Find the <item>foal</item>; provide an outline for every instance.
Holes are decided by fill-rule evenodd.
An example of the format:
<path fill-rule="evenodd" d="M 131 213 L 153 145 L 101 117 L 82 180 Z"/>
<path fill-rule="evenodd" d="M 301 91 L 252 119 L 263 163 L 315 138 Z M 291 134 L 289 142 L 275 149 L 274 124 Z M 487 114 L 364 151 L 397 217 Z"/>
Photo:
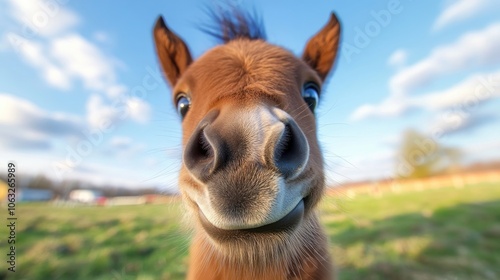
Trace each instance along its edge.
<path fill-rule="evenodd" d="M 323 83 L 334 63 L 339 42 L 340 25 L 333 12 L 327 24 L 308 41 L 301 59 L 283 48 L 266 43 L 262 37 L 263 32 L 248 15 L 218 18 L 222 28 L 219 36 L 225 43 L 209 50 L 194 62 L 184 41 L 167 27 L 161 16 L 154 27 L 154 37 L 158 57 L 173 93 L 172 99 L 182 120 L 183 138 L 183 159 L 179 179 L 183 200 L 197 227 L 190 250 L 190 260 L 188 279 L 208 280 L 213 279 L 333 279 L 333 271 L 326 238 L 315 211 L 324 189 L 323 161 L 316 134 L 315 110 Z"/>

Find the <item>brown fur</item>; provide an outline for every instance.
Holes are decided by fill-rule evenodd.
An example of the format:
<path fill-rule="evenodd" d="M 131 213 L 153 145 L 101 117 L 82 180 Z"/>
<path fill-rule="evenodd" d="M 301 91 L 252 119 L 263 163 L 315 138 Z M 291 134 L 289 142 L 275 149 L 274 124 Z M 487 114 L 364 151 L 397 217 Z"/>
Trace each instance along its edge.
<path fill-rule="evenodd" d="M 241 148 L 231 155 L 223 170 L 210 177 L 208 182 L 195 178 L 184 163 L 181 168 L 179 179 L 184 201 L 196 225 L 196 233 L 191 246 L 188 279 L 331 279 L 333 273 L 326 239 L 314 210 L 322 195 L 324 188 L 323 162 L 317 139 L 315 118 L 301 97 L 302 86 L 308 82 L 313 82 L 320 86 L 327 76 L 336 56 L 340 33 L 340 24 L 333 13 L 329 22 L 307 45 L 302 59 L 297 58 L 290 52 L 259 39 L 238 37 L 212 49 L 193 62 L 185 43 L 167 28 L 161 18 L 154 31 L 158 55 L 166 76 L 173 87 L 174 103 L 179 92 L 188 93 L 191 99 L 191 106 L 183 122 L 183 142 L 184 148 L 201 122 L 205 121 L 210 112 L 218 112 L 217 119 L 210 125 L 227 141 Z M 200 209 L 192 195 L 211 195 L 215 205 L 222 205 L 218 213 L 225 214 L 223 204 L 233 205 L 235 200 L 242 201 L 238 206 L 245 206 L 242 213 L 257 214 L 273 187 L 272 181 L 279 175 L 267 155 L 255 161 L 245 154 L 253 147 L 245 142 L 248 137 L 244 135 L 244 128 L 233 122 L 233 117 L 244 109 L 263 105 L 267 108 L 277 108 L 288 113 L 305 135 L 309 146 L 309 157 L 304 171 L 292 179 L 284 180 L 287 185 L 301 184 L 305 207 L 302 221 L 292 230 L 270 233 L 248 233 L 224 239 L 209 235 L 200 223 Z"/>

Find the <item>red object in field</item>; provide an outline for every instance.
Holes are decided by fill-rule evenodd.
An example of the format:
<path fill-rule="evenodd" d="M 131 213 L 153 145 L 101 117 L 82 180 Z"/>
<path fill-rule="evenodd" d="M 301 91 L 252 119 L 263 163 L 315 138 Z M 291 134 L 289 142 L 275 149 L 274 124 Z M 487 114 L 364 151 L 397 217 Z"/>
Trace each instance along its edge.
<path fill-rule="evenodd" d="M 105 197 L 98 197 L 96 201 L 97 205 L 101 206 L 105 206 L 107 201 L 107 198 Z"/>

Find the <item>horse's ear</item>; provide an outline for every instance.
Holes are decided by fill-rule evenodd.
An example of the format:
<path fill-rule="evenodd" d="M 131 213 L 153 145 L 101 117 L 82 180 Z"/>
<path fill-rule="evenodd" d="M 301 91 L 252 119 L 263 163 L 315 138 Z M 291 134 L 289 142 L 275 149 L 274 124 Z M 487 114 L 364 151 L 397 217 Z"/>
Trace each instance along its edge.
<path fill-rule="evenodd" d="M 182 39 L 168 28 L 165 23 L 162 16 L 159 16 L 154 27 L 153 33 L 156 47 L 157 54 L 165 74 L 171 86 L 174 86 L 179 78 L 191 63 L 192 62 L 192 58 L 188 48 Z"/>
<path fill-rule="evenodd" d="M 305 48 L 302 59 L 315 70 L 323 81 L 325 80 L 334 63 L 338 51 L 338 47 L 340 39 L 341 29 L 340 23 L 335 14 L 332 13 L 328 23 L 316 34 L 310 39 Z"/>

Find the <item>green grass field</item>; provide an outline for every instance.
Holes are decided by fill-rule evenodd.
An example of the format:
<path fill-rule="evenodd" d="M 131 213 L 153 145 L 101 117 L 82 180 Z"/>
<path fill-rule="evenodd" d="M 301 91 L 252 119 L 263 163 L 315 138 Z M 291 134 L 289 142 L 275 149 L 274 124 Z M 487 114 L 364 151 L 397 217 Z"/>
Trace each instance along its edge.
<path fill-rule="evenodd" d="M 352 199 L 337 197 L 326 197 L 321 206 L 322 219 L 331 240 L 331 250 L 339 270 L 339 279 L 500 279 L 500 184 L 469 185 L 462 189 L 446 188 L 398 194 L 389 194 L 378 198 L 363 196 Z M 5 238 L 8 234 L 5 226 L 0 227 L 0 246 L 3 259 L 0 263 L 0 279 L 132 279 L 184 279 L 186 267 L 190 233 L 180 225 L 181 208 L 178 201 L 167 205 L 121 206 L 111 207 L 62 207 L 49 204 L 18 204 L 17 247 L 17 264 L 15 273 L 8 272 L 6 264 L 7 243 Z M 6 208 L 1 207 L 2 217 L 6 217 Z"/>

